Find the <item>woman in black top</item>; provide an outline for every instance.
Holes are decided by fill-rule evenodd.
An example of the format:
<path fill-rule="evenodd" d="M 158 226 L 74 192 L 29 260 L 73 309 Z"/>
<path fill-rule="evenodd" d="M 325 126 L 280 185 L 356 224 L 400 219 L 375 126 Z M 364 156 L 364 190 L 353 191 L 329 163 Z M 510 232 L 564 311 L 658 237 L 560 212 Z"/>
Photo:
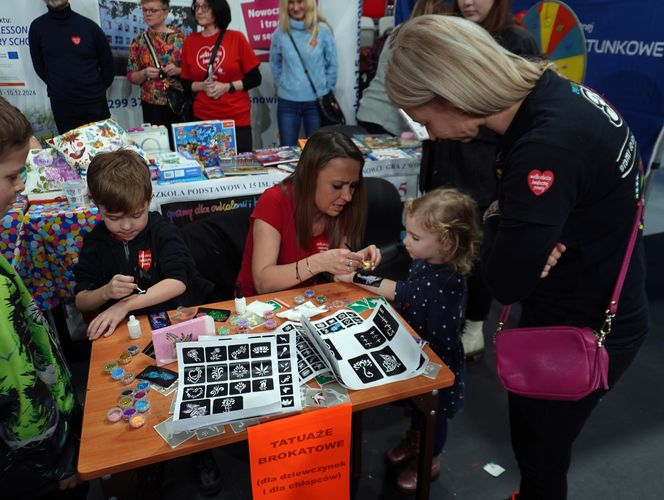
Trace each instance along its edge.
<path fill-rule="evenodd" d="M 522 302 L 521 326 L 571 325 L 601 329 L 606 305 L 614 286 L 634 220 L 641 186 L 640 157 L 634 136 L 621 116 L 596 92 L 557 75 L 548 62 L 530 62 L 501 48 L 487 33 L 472 22 L 449 16 L 424 16 L 406 23 L 395 36 L 385 84 L 391 101 L 428 128 L 429 136 L 466 142 L 475 138 L 482 126 L 501 136 L 502 171 L 498 199 L 485 214 L 482 267 L 490 293 L 502 304 Z M 570 463 L 572 445 L 605 390 L 599 390 L 577 401 L 553 401 L 508 394 L 512 444 L 521 472 L 520 500 L 564 500 L 567 496 L 567 472 Z M 612 388 L 633 360 L 650 326 L 645 286 L 645 264 L 642 233 L 639 233 L 622 292 L 618 312 L 605 343 L 609 356 L 608 387 Z"/>
<path fill-rule="evenodd" d="M 482 127 L 479 134 L 472 140 L 466 143 L 448 140 L 424 141 L 421 163 L 420 189 L 426 192 L 443 185 L 460 188 L 473 196 L 482 213 L 495 197 L 497 184 L 495 163 L 499 138 L 496 133 Z M 539 52 L 536 42 L 529 32 L 518 25 L 511 14 L 511 0 L 456 0 L 453 4 L 453 13 L 478 24 L 490 33 L 498 43 L 511 52 L 526 57 L 538 57 Z M 488 315 L 492 299 L 488 291 L 479 266 L 477 266 L 468 278 L 468 299 L 462 341 L 466 357 L 474 357 L 480 354 L 484 349 L 483 325 Z"/>

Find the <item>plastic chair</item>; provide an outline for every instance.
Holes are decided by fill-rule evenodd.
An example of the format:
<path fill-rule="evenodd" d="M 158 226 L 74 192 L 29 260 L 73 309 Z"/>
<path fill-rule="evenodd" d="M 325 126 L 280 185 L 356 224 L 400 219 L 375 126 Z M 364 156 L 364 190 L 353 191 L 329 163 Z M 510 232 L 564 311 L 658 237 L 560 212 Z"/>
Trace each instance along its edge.
<path fill-rule="evenodd" d="M 378 36 L 380 37 L 394 28 L 395 24 L 395 20 L 394 16 L 384 16 L 379 19 L 378 24 Z"/>
<path fill-rule="evenodd" d="M 246 237 L 249 230 L 249 217 L 253 208 L 240 208 L 231 211 L 216 213 L 183 226 L 180 230 L 186 243 L 189 248 L 199 273 L 215 285 L 209 297 L 210 302 L 226 300 L 233 298 L 234 287 L 240 270 Z"/>
<path fill-rule="evenodd" d="M 652 187 L 655 171 L 660 169 L 661 165 L 664 161 L 664 126 L 660 132 L 656 141 L 648 164 L 645 172 L 644 187 L 644 197 L 646 204 Z"/>
<path fill-rule="evenodd" d="M 382 178 L 370 177 L 365 177 L 364 181 L 366 186 L 368 211 L 367 218 L 367 224 L 363 240 L 363 247 L 373 243 L 381 250 L 382 262 L 376 270 L 376 274 L 389 279 L 400 280 L 407 278 L 411 260 L 401 242 L 401 234 L 404 229 L 402 221 L 403 204 L 397 189 L 392 183 Z"/>
<path fill-rule="evenodd" d="M 360 23 L 360 47 L 370 47 L 373 43 L 376 37 L 377 29 L 373 19 L 362 15 Z"/>

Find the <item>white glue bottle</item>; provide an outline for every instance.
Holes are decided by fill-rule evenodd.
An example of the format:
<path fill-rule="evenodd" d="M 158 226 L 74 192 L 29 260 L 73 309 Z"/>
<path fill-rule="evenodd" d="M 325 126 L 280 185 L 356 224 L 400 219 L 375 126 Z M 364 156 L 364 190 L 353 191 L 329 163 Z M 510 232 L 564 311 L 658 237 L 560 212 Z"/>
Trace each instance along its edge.
<path fill-rule="evenodd" d="M 243 295 L 241 285 L 238 283 L 236 283 L 235 288 L 235 306 L 236 314 L 239 316 L 243 315 L 246 311 L 246 299 Z"/>
<path fill-rule="evenodd" d="M 140 338 L 142 333 L 140 323 L 135 317 L 134 315 L 130 315 L 127 325 L 128 326 L 129 336 L 132 339 L 136 339 Z"/>
<path fill-rule="evenodd" d="M 207 315 L 203 315 L 203 320 L 205 328 L 205 334 L 209 336 L 217 335 L 216 334 L 214 320 L 211 316 Z"/>

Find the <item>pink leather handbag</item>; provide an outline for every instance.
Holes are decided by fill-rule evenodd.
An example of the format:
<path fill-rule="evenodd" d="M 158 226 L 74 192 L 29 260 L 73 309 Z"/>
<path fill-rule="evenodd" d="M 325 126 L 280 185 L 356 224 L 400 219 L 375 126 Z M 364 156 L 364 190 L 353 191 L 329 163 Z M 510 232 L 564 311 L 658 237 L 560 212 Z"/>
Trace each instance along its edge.
<path fill-rule="evenodd" d="M 510 306 L 503 307 L 494 341 L 498 377 L 505 389 L 518 395 L 539 399 L 562 400 L 578 400 L 599 389 L 608 389 L 607 377 L 609 362 L 608 354 L 603 345 L 605 337 L 610 333 L 612 320 L 616 314 L 618 302 L 640 225 L 643 211 L 643 200 L 639 199 L 635 221 L 615 286 L 606 312 L 605 322 L 598 333 L 588 327 L 558 326 L 502 329 L 509 315 Z"/>

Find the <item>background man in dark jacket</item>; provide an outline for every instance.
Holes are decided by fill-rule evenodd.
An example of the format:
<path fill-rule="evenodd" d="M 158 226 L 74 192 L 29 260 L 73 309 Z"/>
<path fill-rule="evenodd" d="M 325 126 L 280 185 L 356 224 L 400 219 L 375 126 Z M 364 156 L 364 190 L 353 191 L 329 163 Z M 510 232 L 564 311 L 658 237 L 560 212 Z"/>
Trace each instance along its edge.
<path fill-rule="evenodd" d="M 114 74 L 112 53 L 105 35 L 97 23 L 71 10 L 68 0 L 44 0 L 49 11 L 34 20 L 29 29 L 29 47 L 34 68 L 39 77 L 46 83 L 51 106 L 58 132 L 62 134 L 81 125 L 110 117 L 106 96 L 106 89 L 113 83 Z"/>

